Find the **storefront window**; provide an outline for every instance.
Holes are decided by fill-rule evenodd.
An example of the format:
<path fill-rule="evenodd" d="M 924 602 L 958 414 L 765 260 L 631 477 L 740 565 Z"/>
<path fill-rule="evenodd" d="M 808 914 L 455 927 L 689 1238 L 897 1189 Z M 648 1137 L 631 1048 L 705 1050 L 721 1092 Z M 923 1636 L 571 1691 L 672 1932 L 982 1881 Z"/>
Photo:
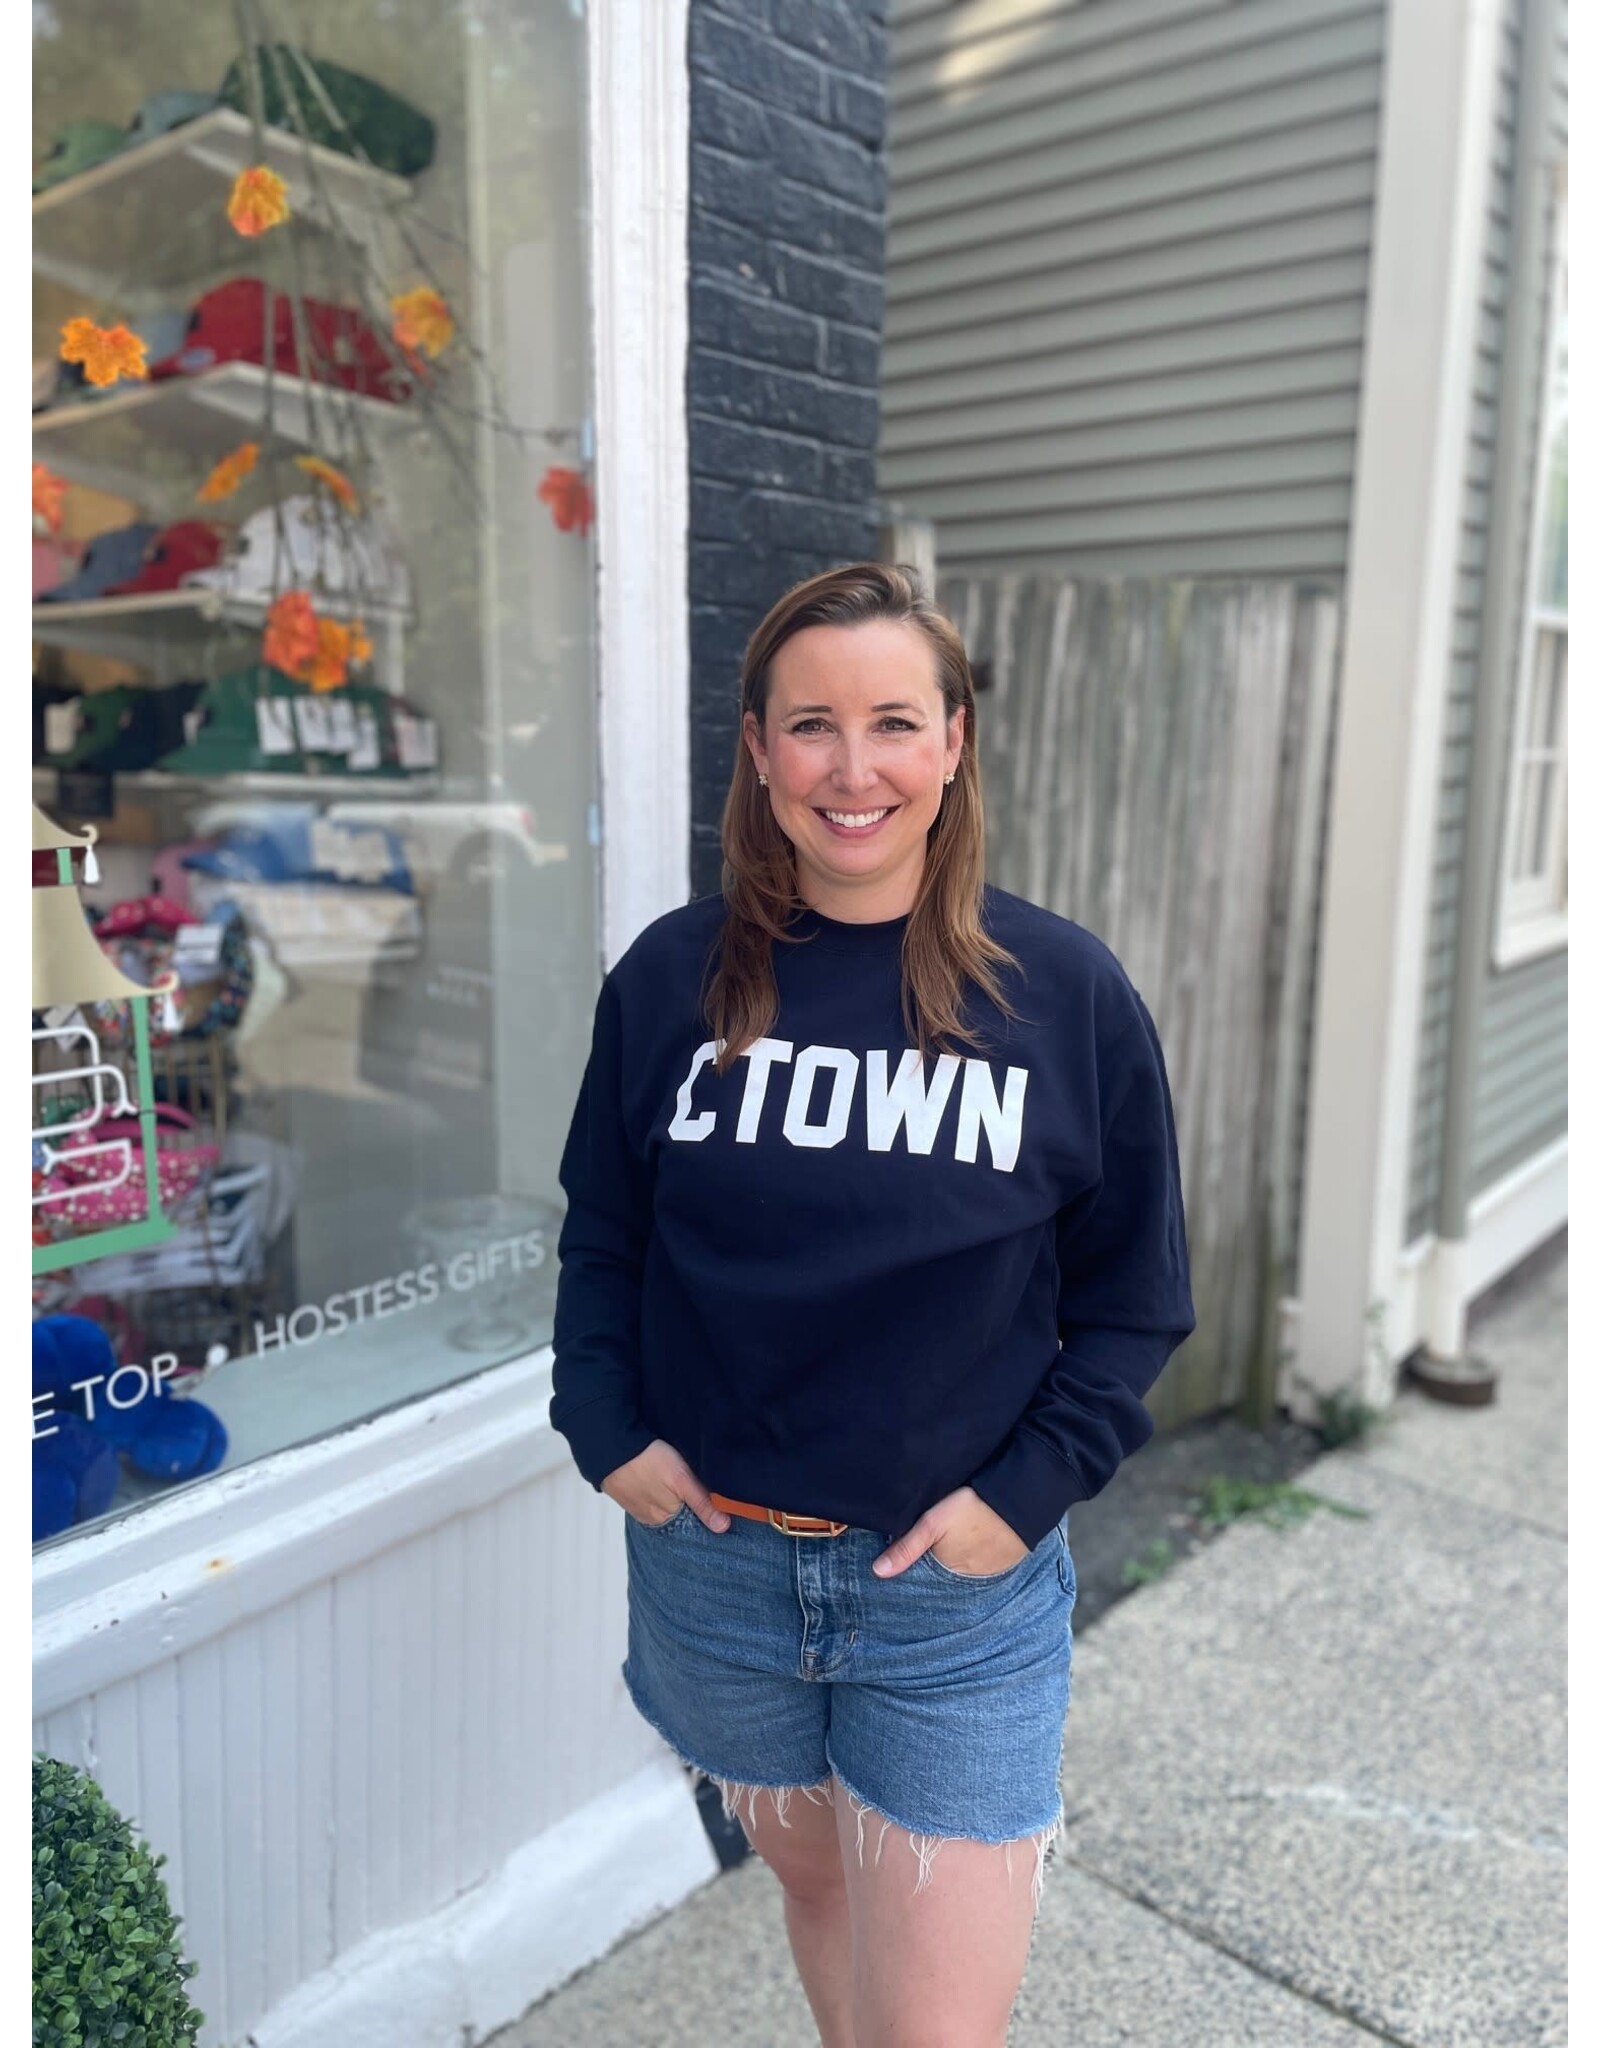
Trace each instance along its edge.
<path fill-rule="evenodd" d="M 34 918 L 33 1111 L 35 1540 L 59 1537 L 162 1491 L 341 1428 L 549 1341 L 560 1211 L 555 1169 L 587 1043 L 597 965 L 592 473 L 588 393 L 583 11 L 564 0 L 187 0 L 34 0 Z"/>

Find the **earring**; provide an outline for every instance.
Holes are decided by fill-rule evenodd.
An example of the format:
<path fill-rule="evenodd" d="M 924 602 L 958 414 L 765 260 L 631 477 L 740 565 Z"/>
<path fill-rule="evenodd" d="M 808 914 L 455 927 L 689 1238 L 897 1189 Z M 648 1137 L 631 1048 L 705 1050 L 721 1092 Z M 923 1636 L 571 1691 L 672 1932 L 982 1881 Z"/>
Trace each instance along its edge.
<path fill-rule="evenodd" d="M 768 779 L 766 775 L 762 774 L 758 774 L 758 783 L 763 788 L 768 787 Z"/>
<path fill-rule="evenodd" d="M 955 778 L 953 770 L 944 777 L 944 781 L 947 786 L 951 785 Z"/>

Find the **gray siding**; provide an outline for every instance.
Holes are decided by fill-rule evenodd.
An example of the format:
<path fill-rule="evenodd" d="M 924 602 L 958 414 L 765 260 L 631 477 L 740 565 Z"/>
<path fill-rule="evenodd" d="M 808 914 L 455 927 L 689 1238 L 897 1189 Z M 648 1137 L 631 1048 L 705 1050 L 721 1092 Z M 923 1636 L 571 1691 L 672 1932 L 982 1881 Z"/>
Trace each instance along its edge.
<path fill-rule="evenodd" d="M 1520 566 L 1527 555 L 1537 443 L 1530 447 L 1514 517 L 1491 519 L 1492 470 L 1502 409 L 1501 366 L 1512 215 L 1516 101 L 1521 53 L 1521 0 L 1506 0 L 1502 19 L 1492 166 L 1478 312 L 1477 364 L 1461 514 L 1449 695 L 1446 708 L 1408 1187 L 1408 1236 L 1416 1237 L 1437 1226 L 1452 1001 L 1475 700 L 1481 686 L 1515 693 L 1517 674 L 1484 676 L 1481 633 L 1488 548 L 1505 546 Z M 1498 973 L 1489 964 L 1474 1111 L 1471 1178 L 1474 1191 L 1487 1186 L 1566 1127 L 1566 956 L 1562 952 Z M 1554 134 L 1565 136 L 1565 64 L 1560 62 L 1551 121 Z M 1549 305 L 1547 280 L 1535 364 L 1542 371 Z M 1548 251 L 1553 221 L 1547 216 L 1543 230 Z"/>
<path fill-rule="evenodd" d="M 885 500 L 938 522 L 940 563 L 958 574 L 1045 567 L 1079 576 L 1338 576 L 1345 565 L 1369 261 L 1384 22 L 1383 0 L 1138 0 L 1007 10 L 903 0 L 891 10 L 891 171 L 880 481 Z"/>

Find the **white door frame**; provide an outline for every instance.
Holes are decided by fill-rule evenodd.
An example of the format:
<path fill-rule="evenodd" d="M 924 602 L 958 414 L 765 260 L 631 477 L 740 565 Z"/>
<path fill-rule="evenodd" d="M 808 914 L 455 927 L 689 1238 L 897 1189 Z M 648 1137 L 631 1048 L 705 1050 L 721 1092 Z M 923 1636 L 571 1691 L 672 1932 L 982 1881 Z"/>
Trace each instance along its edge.
<path fill-rule="evenodd" d="M 1440 764 L 1490 162 L 1500 7 L 1496 0 L 1403 0 L 1389 8 L 1374 239 L 1321 926 L 1302 1217 L 1296 1355 L 1286 1398 L 1303 1413 L 1317 1393 L 1343 1388 L 1380 1404 L 1392 1393 L 1388 1364 L 1370 1341 L 1372 1311 L 1389 1311 L 1399 1283 Z"/>

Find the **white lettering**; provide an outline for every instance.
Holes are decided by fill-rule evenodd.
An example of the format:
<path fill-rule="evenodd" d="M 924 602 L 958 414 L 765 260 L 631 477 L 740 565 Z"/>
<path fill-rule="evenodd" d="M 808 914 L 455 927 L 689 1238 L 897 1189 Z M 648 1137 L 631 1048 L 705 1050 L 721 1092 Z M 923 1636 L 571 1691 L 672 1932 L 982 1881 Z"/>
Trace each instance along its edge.
<path fill-rule="evenodd" d="M 794 1050 L 792 1042 L 761 1038 L 750 1047 L 746 1055 L 748 1066 L 736 1133 L 736 1142 L 746 1144 L 756 1143 L 772 1064 L 791 1062 Z"/>
<path fill-rule="evenodd" d="M 987 1136 L 994 1168 L 1008 1173 L 1014 1169 L 1021 1145 L 1024 1096 L 1028 1077 L 1027 1068 L 1007 1067 L 1003 1103 L 996 1096 L 992 1072 L 987 1062 L 966 1058 L 955 1150 L 956 1160 L 975 1163 L 980 1130 Z"/>
<path fill-rule="evenodd" d="M 700 1142 L 709 1136 L 715 1127 L 715 1112 L 706 1111 L 694 1114 L 691 1107 L 691 1095 L 694 1082 L 703 1066 L 715 1057 L 717 1049 L 716 1042 L 706 1042 L 697 1049 L 688 1074 L 678 1091 L 676 1112 L 668 1132 L 669 1137 L 680 1142 Z"/>
<path fill-rule="evenodd" d="M 892 1087 L 887 1080 L 887 1052 L 878 1049 L 866 1054 L 866 1106 L 868 1150 L 889 1153 L 901 1124 L 905 1123 L 908 1152 L 925 1156 L 931 1152 L 962 1060 L 955 1054 L 939 1055 L 930 1081 L 924 1083 L 922 1054 L 913 1048 L 903 1052 Z"/>
<path fill-rule="evenodd" d="M 859 1070 L 858 1056 L 846 1049 L 823 1046 L 806 1047 L 797 1059 L 783 1126 L 784 1135 L 795 1147 L 827 1149 L 837 1145 L 845 1135 Z M 831 1069 L 835 1077 L 824 1123 L 816 1126 L 807 1121 L 816 1078 L 823 1069 Z"/>
<path fill-rule="evenodd" d="M 41 1404 L 45 1404 L 44 1409 L 44 1416 L 53 1415 L 56 1411 L 49 1405 L 54 1397 L 50 1392 L 32 1395 L 33 1416 L 32 1421 L 32 1439 L 37 1440 L 50 1437 L 60 1433 L 58 1427 L 52 1423 L 49 1427 L 40 1427 L 43 1418 L 39 1412 Z"/>
<path fill-rule="evenodd" d="M 128 1364 L 119 1367 L 107 1380 L 105 1390 L 107 1403 L 112 1409 L 122 1410 L 136 1406 L 145 1399 L 149 1386 L 149 1379 L 143 1367 L 136 1364 Z M 119 1398 L 114 1391 L 119 1381 L 123 1381 L 127 1374 L 132 1374 L 135 1382 L 134 1391 L 125 1399 Z"/>

